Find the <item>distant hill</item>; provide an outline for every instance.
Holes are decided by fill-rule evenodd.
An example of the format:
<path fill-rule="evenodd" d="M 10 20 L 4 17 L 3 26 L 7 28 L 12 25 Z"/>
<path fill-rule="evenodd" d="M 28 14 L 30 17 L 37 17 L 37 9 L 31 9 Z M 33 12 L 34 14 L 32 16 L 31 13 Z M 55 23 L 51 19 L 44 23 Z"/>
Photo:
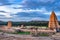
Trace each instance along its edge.
<path fill-rule="evenodd" d="M 35 21 L 30 21 L 26 22 L 26 21 L 14 22 L 12 20 L 12 26 L 19 26 L 23 24 L 23 25 L 28 26 L 48 26 L 48 22 L 50 21 L 39 21 L 33 20 Z M 0 20 L 0 25 L 7 25 L 7 22 L 1 21 Z M 58 21 L 59 23 L 60 25 L 60 21 Z"/>

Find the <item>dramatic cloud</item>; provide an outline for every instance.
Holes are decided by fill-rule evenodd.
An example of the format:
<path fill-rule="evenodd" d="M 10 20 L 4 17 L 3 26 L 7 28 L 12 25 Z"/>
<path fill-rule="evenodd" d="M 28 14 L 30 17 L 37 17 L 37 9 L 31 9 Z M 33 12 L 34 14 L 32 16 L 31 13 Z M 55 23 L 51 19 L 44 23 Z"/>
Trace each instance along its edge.
<path fill-rule="evenodd" d="M 0 0 L 0 20 L 6 21 L 10 21 L 8 20 L 13 21 L 26 21 L 37 20 L 49 20 L 49 17 L 52 11 L 54 10 L 56 15 L 57 15 L 59 21 L 60 19 L 60 1 L 58 0 Z M 46 18 L 47 19 L 45 19 L 45 18 Z"/>

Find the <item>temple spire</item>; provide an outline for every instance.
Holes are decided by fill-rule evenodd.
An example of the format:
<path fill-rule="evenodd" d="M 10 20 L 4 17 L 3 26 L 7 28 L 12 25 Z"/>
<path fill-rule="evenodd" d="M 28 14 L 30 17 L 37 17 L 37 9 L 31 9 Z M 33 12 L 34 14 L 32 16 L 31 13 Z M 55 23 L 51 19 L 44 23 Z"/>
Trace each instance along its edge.
<path fill-rule="evenodd" d="M 55 29 L 59 27 L 58 21 L 54 11 L 51 12 L 53 13 L 51 13 L 49 22 L 48 27 L 51 29 Z"/>

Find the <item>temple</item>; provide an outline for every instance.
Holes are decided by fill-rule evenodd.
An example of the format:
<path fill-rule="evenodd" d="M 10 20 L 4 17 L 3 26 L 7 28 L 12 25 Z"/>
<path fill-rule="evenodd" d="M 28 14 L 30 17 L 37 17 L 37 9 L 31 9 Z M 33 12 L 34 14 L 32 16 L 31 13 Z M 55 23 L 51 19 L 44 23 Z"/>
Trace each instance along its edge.
<path fill-rule="evenodd" d="M 59 24 L 57 18 L 57 17 L 54 12 L 53 10 L 50 16 L 49 24 L 48 25 L 49 29 L 53 29 L 51 30 L 58 28 L 59 28 Z"/>
<path fill-rule="evenodd" d="M 16 30 L 17 30 L 25 32 L 31 32 L 31 34 L 37 35 L 39 33 L 43 33 L 41 32 L 45 33 L 43 32 L 48 33 L 53 33 L 60 32 L 60 27 L 58 22 L 57 17 L 54 12 L 53 10 L 52 13 L 51 13 L 48 25 L 48 27 L 36 27 L 35 29 L 35 26 L 24 26 L 23 24 L 20 26 L 15 26 L 17 27 L 13 26 L 12 27 L 12 22 L 10 21 L 8 21 L 7 26 L 5 25 L 1 27 L 0 26 L 0 30 L 6 31 L 9 32 L 16 32 Z"/>

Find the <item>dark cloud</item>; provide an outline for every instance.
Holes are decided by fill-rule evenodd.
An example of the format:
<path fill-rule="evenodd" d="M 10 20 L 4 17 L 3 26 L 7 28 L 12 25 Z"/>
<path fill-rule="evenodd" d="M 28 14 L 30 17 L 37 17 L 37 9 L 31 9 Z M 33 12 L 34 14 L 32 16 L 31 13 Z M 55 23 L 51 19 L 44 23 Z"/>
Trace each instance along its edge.
<path fill-rule="evenodd" d="M 37 9 L 45 8 L 47 12 L 46 13 L 51 11 L 54 10 L 56 12 L 56 11 L 60 11 L 60 0 L 44 0 L 46 1 L 42 0 L 25 0 L 27 1 L 23 0 L 23 1 L 25 2 L 21 3 L 20 3 L 22 0 L 13 0 L 15 1 L 11 0 L 11 2 L 8 1 L 10 0 L 0 0 L 0 6 L 3 5 L 7 7 L 6 5 L 8 5 L 12 10 L 15 9 L 15 10 L 18 9 L 29 10 L 30 9 L 34 10 L 32 9 Z M 13 14 L 13 13 L 9 15 L 14 17 L 12 17 L 12 21 L 14 18 L 15 17 L 20 19 L 18 20 L 23 20 L 25 16 L 25 20 L 29 20 L 33 18 L 43 18 L 46 20 L 49 19 L 49 15 L 45 14 L 43 13 L 45 12 L 40 13 L 42 12 L 19 12 L 19 11 L 15 14 Z M 5 16 L 3 15 L 0 15 L 2 20 L 3 19 L 5 18 Z M 23 7 L 19 7 L 19 5 L 18 7 L 14 5 L 18 5 L 17 4 L 20 5 L 24 6 Z M 14 7 L 10 7 L 11 5 L 12 3 Z M 0 11 L 0 12 L 7 13 L 4 11 Z M 58 16 L 58 17 L 60 21 L 60 16 Z M 18 15 L 16 16 L 13 15 Z M 8 9 L 9 9 L 9 8 L 8 7 Z M 45 9 L 43 9 L 43 10 L 44 10 Z M 50 13 L 48 13 L 48 14 L 49 14 Z M 56 14 L 57 14 L 58 13 L 56 13 Z M 27 19 L 27 17 L 28 17 L 28 18 Z M 47 19 L 45 19 L 45 18 L 46 18 Z M 42 19 L 42 20 L 43 20 L 44 19 Z M 3 16 L 3 18 L 2 17 Z"/>
<path fill-rule="evenodd" d="M 50 3 L 52 2 L 43 2 L 36 0 L 27 0 L 23 3 L 21 4 L 25 6 L 28 8 L 41 8 L 41 7 L 50 5 L 54 2 Z M 46 0 L 46 1 L 47 1 L 48 0 Z"/>
<path fill-rule="evenodd" d="M 29 8 L 33 9 L 40 8 L 44 7 L 45 8 L 49 11 L 53 10 L 56 11 L 60 11 L 60 7 L 59 4 L 60 6 L 60 1 L 58 0 L 49 0 L 43 1 L 45 0 L 41 1 L 43 0 L 39 1 L 41 0 L 27 0 L 21 4 L 27 9 Z"/>
<path fill-rule="evenodd" d="M 4 13 L 8 13 L 7 12 L 3 11 L 0 11 L 0 12 Z"/>
<path fill-rule="evenodd" d="M 35 18 L 36 17 L 47 18 L 49 17 L 49 15 L 41 14 L 43 13 L 33 12 L 29 13 L 21 12 L 17 14 L 14 14 L 19 16 L 17 17 L 28 17 Z"/>

